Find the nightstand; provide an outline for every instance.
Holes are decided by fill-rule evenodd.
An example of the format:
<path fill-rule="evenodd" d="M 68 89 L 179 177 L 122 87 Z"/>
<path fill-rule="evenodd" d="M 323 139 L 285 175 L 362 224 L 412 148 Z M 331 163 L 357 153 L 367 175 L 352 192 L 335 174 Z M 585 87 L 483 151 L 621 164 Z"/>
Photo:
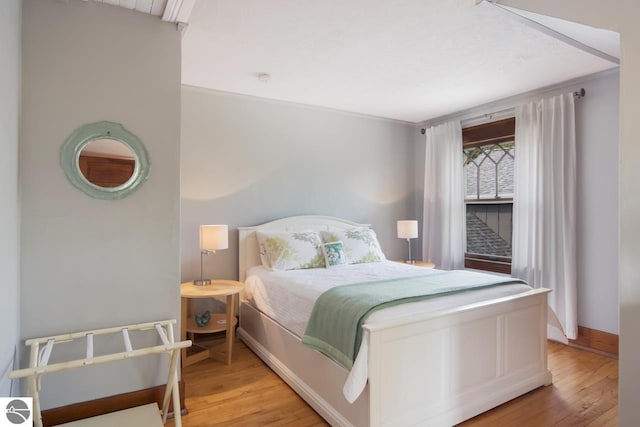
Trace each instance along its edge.
<path fill-rule="evenodd" d="M 427 261 L 425 261 L 415 260 L 414 263 L 407 263 L 403 260 L 398 260 L 394 262 L 396 262 L 408 265 L 412 265 L 425 268 L 434 268 L 435 264 L 431 262 Z"/>
<path fill-rule="evenodd" d="M 221 361 L 227 364 L 231 363 L 233 344 L 235 333 L 235 327 L 237 323 L 236 314 L 239 293 L 244 286 L 242 282 L 230 280 L 212 280 L 210 285 L 196 286 L 191 282 L 181 283 L 181 339 L 185 340 L 188 333 L 206 334 L 225 331 L 225 352 L 220 352 L 214 347 L 193 342 L 193 346 L 203 349 L 195 354 L 188 355 L 185 348 L 182 352 L 182 367 L 187 366 L 210 357 Z M 198 326 L 195 320 L 192 300 L 200 298 L 210 298 L 226 296 L 226 313 L 212 313 L 210 319 L 204 326 Z"/>

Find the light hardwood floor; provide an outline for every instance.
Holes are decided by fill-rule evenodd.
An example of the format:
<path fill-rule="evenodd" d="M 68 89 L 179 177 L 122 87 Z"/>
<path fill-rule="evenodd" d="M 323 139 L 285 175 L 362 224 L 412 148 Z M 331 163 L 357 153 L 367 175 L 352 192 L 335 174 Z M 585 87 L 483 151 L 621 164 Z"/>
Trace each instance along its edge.
<path fill-rule="evenodd" d="M 212 426 L 327 426 L 325 422 L 275 374 L 238 339 L 234 347 L 233 363 L 228 366 L 214 360 L 205 360 L 184 369 L 183 376 L 186 386 L 186 403 L 189 414 L 183 417 L 184 427 Z M 617 425 L 618 393 L 618 363 L 616 359 L 550 342 L 548 346 L 549 356 L 549 367 L 553 375 L 553 385 L 540 388 L 465 422 L 459 426 L 519 426 L 584 426 L 597 427 Z M 173 427 L 172 420 L 167 425 Z"/>

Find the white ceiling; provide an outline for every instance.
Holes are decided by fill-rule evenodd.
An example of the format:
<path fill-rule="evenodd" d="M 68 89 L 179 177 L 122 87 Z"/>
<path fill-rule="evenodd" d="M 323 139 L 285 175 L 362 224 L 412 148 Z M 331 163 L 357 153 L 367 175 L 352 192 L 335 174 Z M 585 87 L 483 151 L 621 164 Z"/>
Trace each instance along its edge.
<path fill-rule="evenodd" d="M 526 21 L 489 3 L 469 0 L 168 0 L 172 3 L 191 3 L 183 7 L 183 22 L 188 19 L 188 30 L 184 33 L 182 79 L 184 84 L 224 91 L 318 106 L 412 122 L 419 122 L 513 95 L 616 67 L 614 63 L 580 49 L 530 25 Z M 542 23 L 583 43 L 617 57 L 618 34 L 532 14 L 524 15 L 529 19 Z M 106 2 L 157 4 L 166 0 L 98 0 Z M 258 78 L 260 73 L 269 73 L 268 81 Z"/>
<path fill-rule="evenodd" d="M 523 10 L 500 5 L 501 7 L 532 21 L 536 22 L 547 28 L 562 34 L 573 40 L 588 46 L 619 60 L 620 56 L 620 37 L 619 33 L 607 30 L 590 27 L 586 25 L 568 21 Z"/>
<path fill-rule="evenodd" d="M 81 152 L 82 155 L 95 155 L 103 157 L 113 157 L 127 159 L 135 159 L 134 154 L 129 147 L 117 140 L 109 138 L 104 138 L 102 139 L 96 139 L 92 141 L 83 148 Z"/>

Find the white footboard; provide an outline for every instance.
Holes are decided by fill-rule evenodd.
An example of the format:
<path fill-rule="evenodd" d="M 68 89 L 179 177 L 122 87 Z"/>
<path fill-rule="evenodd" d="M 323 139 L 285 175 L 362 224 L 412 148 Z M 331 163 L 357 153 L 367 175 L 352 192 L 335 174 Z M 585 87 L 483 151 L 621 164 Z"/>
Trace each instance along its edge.
<path fill-rule="evenodd" d="M 426 316 L 408 324 L 370 328 L 369 381 L 371 426 L 402 426 L 409 425 L 450 426 L 472 417 L 542 385 L 551 384 L 551 376 L 546 363 L 546 290 L 535 290 L 525 294 L 473 305 L 432 316 Z"/>
<path fill-rule="evenodd" d="M 277 323 L 248 305 L 242 305 L 239 335 L 246 343 L 326 419 L 333 425 L 407 426 L 411 425 L 450 426 L 465 420 L 536 388 L 551 383 L 551 376 L 546 364 L 546 288 L 413 318 L 408 322 L 380 327 L 369 326 L 369 381 L 364 393 L 352 406 L 342 397 L 342 386 L 346 376 L 346 371 L 319 353 L 306 347 L 291 333 L 279 327 Z"/>

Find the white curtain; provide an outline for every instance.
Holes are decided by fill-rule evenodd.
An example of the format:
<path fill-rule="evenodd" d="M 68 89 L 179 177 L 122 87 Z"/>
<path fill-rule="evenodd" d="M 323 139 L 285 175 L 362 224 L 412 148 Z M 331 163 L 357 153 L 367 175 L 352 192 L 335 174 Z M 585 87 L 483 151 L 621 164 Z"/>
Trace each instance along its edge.
<path fill-rule="evenodd" d="M 512 276 L 525 280 L 533 287 L 543 287 L 551 289 L 548 301 L 551 309 L 549 323 L 549 337 L 566 342 L 566 338 L 575 339 L 577 334 L 576 257 L 576 162 L 574 98 L 572 94 L 566 94 L 516 107 L 515 160 L 514 172 L 515 186 L 514 190 Z"/>
<path fill-rule="evenodd" d="M 426 145 L 423 224 L 423 259 L 433 262 L 437 268 L 447 270 L 464 268 L 465 235 L 466 231 L 465 219 L 463 158 L 461 125 L 459 121 L 452 121 L 426 129 Z"/>

